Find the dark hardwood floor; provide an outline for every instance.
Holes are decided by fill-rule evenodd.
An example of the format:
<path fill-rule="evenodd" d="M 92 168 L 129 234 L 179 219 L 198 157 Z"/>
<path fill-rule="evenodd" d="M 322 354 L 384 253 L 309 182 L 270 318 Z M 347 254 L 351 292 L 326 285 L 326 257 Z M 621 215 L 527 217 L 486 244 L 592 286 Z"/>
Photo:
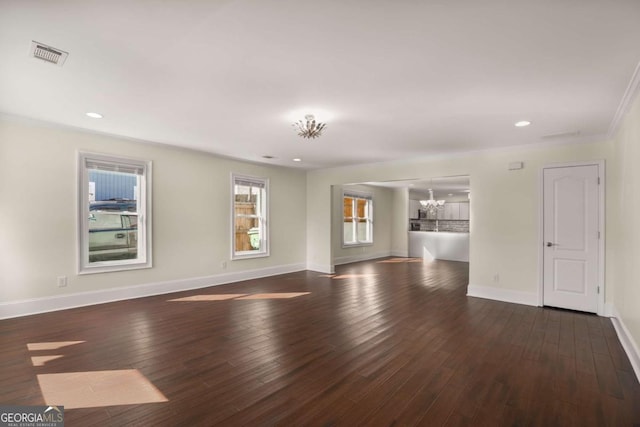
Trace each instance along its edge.
<path fill-rule="evenodd" d="M 640 424 L 640 387 L 609 319 L 590 315 L 465 297 L 469 265 L 458 262 L 384 259 L 336 267 L 336 275 L 302 272 L 204 289 L 0 321 L 0 404 L 29 405 L 44 404 L 45 380 L 59 381 L 52 388 L 67 392 L 78 385 L 73 373 L 137 370 L 167 401 L 65 409 L 66 426 L 123 425 L 212 425 L 353 426 L 357 425 L 628 426 Z M 94 394 L 102 406 L 112 399 L 144 399 L 145 386 L 130 394 L 105 379 L 79 388 L 80 396 L 51 404 L 82 406 L 82 398 Z M 47 343 L 76 342 L 53 348 L 47 349 Z"/>

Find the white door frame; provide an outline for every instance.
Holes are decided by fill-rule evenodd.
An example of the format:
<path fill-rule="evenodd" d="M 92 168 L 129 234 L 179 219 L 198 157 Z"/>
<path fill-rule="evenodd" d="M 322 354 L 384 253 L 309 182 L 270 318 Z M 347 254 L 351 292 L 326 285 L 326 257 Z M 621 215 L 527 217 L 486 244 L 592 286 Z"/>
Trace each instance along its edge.
<path fill-rule="evenodd" d="M 607 315 L 605 308 L 605 294 L 606 290 L 605 283 L 605 191 L 606 182 L 605 165 L 605 160 L 594 160 L 596 161 L 552 163 L 542 166 L 539 171 L 539 195 L 538 199 L 539 217 L 538 256 L 539 254 L 538 271 L 538 306 L 543 306 L 544 276 L 544 185 L 544 170 L 550 168 L 585 166 L 597 165 L 599 174 L 600 184 L 598 187 L 599 201 L 598 205 L 599 213 L 598 225 L 600 233 L 600 238 L 598 244 L 598 286 L 599 288 L 597 306 L 597 315 L 602 316 Z"/>

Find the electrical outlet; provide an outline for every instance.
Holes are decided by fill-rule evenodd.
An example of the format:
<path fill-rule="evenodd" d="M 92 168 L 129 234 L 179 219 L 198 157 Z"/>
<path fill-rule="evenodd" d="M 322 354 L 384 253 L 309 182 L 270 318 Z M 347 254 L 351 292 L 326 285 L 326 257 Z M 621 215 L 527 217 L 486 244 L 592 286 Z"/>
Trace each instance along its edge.
<path fill-rule="evenodd" d="M 222 261 L 221 263 L 221 267 L 222 269 L 226 269 L 227 267 L 227 263 L 226 261 Z"/>
<path fill-rule="evenodd" d="M 60 276 L 58 277 L 57 278 L 57 286 L 60 287 L 66 287 L 67 285 L 67 276 Z"/>
<path fill-rule="evenodd" d="M 498 283 L 500 279 L 499 276 L 500 275 L 496 273 L 493 278 L 493 281 L 496 283 Z"/>

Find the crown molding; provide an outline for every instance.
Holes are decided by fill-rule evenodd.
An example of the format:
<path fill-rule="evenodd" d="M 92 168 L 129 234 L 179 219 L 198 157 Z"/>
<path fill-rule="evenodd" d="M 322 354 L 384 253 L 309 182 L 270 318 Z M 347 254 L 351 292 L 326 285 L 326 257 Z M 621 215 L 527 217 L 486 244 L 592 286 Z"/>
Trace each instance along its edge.
<path fill-rule="evenodd" d="M 630 109 L 640 90 L 640 63 L 638 63 L 631 78 L 612 121 L 607 135 L 608 139 L 614 138 L 618 131 L 622 123 L 625 116 Z"/>

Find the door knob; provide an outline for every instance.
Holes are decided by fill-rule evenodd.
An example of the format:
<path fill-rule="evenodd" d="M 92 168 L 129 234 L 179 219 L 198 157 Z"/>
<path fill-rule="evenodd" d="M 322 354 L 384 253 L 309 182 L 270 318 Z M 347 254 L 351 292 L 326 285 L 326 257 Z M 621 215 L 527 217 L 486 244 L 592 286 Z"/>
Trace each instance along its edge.
<path fill-rule="evenodd" d="M 557 244 L 551 242 L 547 242 L 546 245 L 547 247 L 551 247 L 557 245 Z"/>

